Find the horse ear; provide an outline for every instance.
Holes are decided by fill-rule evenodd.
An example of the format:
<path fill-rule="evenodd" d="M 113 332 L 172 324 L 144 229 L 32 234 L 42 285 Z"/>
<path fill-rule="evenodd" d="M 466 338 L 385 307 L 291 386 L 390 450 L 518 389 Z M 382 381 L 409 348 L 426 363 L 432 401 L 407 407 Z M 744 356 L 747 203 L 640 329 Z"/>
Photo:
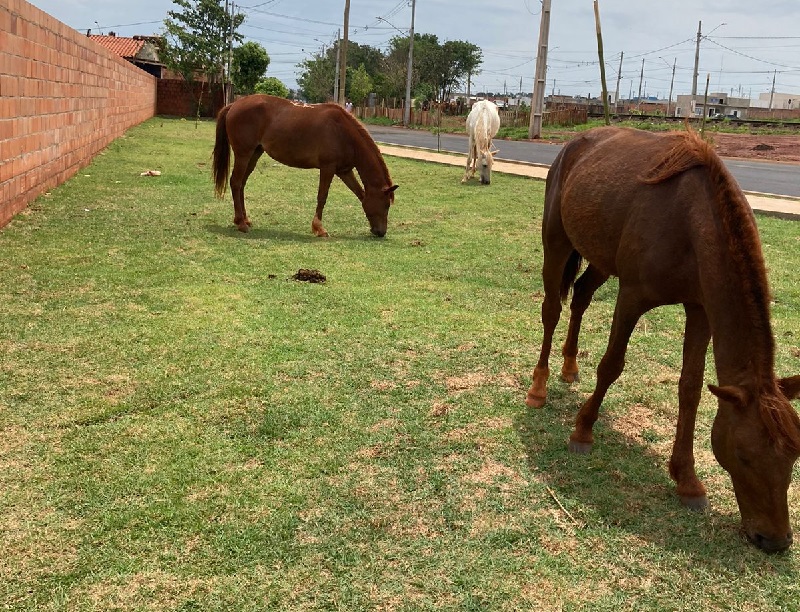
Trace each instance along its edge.
<path fill-rule="evenodd" d="M 790 400 L 797 399 L 800 395 L 800 375 L 779 379 L 778 384 L 779 388 L 786 398 Z"/>
<path fill-rule="evenodd" d="M 389 187 L 386 187 L 383 189 L 384 193 L 388 194 L 394 192 L 398 187 L 398 185 L 393 185 Z"/>
<path fill-rule="evenodd" d="M 495 157 L 496 155 L 499 151 L 499 148 L 498 150 L 492 151 L 490 153 L 492 157 Z"/>
<path fill-rule="evenodd" d="M 719 387 L 714 385 L 709 384 L 708 389 L 721 400 L 729 402 L 739 408 L 743 408 L 747 406 L 749 399 L 749 393 L 744 387 L 731 385 Z"/>

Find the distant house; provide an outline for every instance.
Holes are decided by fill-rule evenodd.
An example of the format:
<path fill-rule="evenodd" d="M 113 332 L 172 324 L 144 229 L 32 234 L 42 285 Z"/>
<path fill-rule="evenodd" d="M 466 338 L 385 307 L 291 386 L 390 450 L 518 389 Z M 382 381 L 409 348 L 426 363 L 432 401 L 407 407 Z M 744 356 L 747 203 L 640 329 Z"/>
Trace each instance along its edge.
<path fill-rule="evenodd" d="M 711 118 L 726 117 L 741 119 L 747 118 L 751 105 L 750 98 L 742 98 L 732 97 L 722 92 L 709 93 L 705 107 L 703 106 L 704 96 L 700 95 L 693 98 L 691 95 L 677 95 L 675 116 L 682 117 L 700 117 L 704 115 Z"/>
<path fill-rule="evenodd" d="M 90 31 L 86 33 L 89 38 L 118 56 L 132 63 L 157 78 L 163 78 L 164 65 L 159 59 L 157 48 L 152 37 L 139 36 L 129 37 L 116 36 L 115 32 L 110 32 L 109 35 L 92 35 Z"/>

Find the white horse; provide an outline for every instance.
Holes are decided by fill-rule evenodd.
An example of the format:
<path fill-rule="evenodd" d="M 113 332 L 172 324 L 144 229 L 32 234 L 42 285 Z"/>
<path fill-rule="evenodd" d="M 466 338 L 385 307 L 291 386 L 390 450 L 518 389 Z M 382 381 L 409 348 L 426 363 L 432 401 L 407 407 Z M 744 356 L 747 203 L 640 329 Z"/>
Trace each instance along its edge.
<path fill-rule="evenodd" d="M 500 128 L 500 120 L 497 106 L 493 102 L 482 100 L 474 104 L 467 118 L 466 124 L 469 137 L 469 148 L 465 173 L 462 184 L 475 175 L 477 163 L 480 163 L 480 183 L 490 185 L 491 172 L 493 157 L 497 152 L 497 150 L 492 151 L 492 140 Z"/>

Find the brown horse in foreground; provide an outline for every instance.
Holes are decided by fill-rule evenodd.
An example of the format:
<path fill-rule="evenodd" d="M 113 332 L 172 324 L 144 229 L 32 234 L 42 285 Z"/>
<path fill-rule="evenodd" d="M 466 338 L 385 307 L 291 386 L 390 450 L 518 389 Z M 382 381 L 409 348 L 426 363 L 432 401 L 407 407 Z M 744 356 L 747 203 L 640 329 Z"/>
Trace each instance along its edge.
<path fill-rule="evenodd" d="M 571 452 L 589 453 L 593 442 L 592 429 L 607 389 L 622 373 L 628 341 L 641 315 L 658 305 L 683 304 L 686 316 L 677 428 L 669 469 L 683 505 L 697 509 L 707 507 L 706 490 L 694 471 L 693 439 L 696 415 L 702 389 L 706 351 L 711 337 L 719 386 L 707 386 L 719 401 L 711 437 L 713 451 L 720 465 L 730 474 L 747 537 L 766 552 L 787 549 L 792 541 L 787 495 L 793 465 L 800 454 L 800 419 L 789 402 L 800 395 L 800 376 L 777 380 L 774 371 L 774 349 L 769 306 L 770 294 L 760 241 L 753 214 L 741 190 L 712 149 L 693 133 L 659 135 L 622 128 L 597 128 L 567 143 L 551 168 L 547 177 L 542 234 L 544 250 L 543 278 L 545 295 L 542 307 L 543 343 L 526 404 L 538 408 L 545 403 L 552 337 L 564 302 L 573 286 L 570 321 L 563 349 L 562 379 L 570 383 L 578 379 L 577 345 L 582 316 L 596 290 L 612 275 L 619 277 L 619 288 L 607 351 L 598 365 L 595 390 L 580 408 L 569 444 Z M 576 280 L 583 258 L 589 265 Z"/>
<path fill-rule="evenodd" d="M 384 237 L 387 229 L 388 214 L 397 186 L 393 184 L 379 149 L 365 128 L 351 115 L 335 104 L 301 105 L 281 98 L 258 94 L 242 98 L 223 108 L 217 116 L 216 139 L 213 155 L 213 176 L 217 196 L 221 198 L 225 191 L 230 163 L 230 148 L 234 154 L 233 169 L 229 177 L 234 209 L 234 224 L 245 233 L 251 225 L 244 205 L 244 186 L 264 151 L 276 161 L 291 167 L 307 169 L 317 168 L 320 172 L 316 212 L 312 222 L 312 232 L 319 237 L 329 235 L 321 223 L 323 211 L 333 177 L 337 175 L 360 200 L 374 236 Z M 354 169 L 358 171 L 363 187 L 355 176 Z"/>

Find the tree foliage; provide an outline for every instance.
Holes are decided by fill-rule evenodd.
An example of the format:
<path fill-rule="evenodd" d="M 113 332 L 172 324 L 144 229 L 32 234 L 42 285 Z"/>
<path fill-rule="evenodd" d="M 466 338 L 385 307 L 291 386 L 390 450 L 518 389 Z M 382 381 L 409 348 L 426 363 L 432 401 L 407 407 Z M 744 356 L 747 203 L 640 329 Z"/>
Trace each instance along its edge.
<path fill-rule="evenodd" d="M 447 99 L 455 89 L 466 84 L 467 77 L 478 73 L 483 60 L 480 48 L 471 43 L 463 41 L 448 41 L 441 43 L 436 35 L 416 33 L 414 37 L 414 47 L 412 77 L 412 92 L 418 92 L 427 100 Z M 407 73 L 409 37 L 397 36 L 390 41 L 387 53 L 375 48 L 351 42 L 348 46 L 348 81 L 346 87 L 346 95 L 358 103 L 370 92 L 362 93 L 361 89 L 365 74 L 372 83 L 372 91 L 384 98 L 403 98 L 405 94 Z M 323 101 L 332 97 L 335 74 L 336 45 L 301 63 L 298 81 L 305 99 L 314 102 Z M 361 80 L 354 87 L 351 77 Z"/>
<path fill-rule="evenodd" d="M 210 84 L 216 84 L 222 81 L 229 48 L 229 39 L 232 35 L 233 42 L 240 42 L 243 38 L 236 30 L 244 22 L 245 14 L 237 13 L 232 16 L 226 12 L 223 0 L 172 0 L 182 11 L 168 11 L 168 18 L 164 20 L 163 45 L 160 51 L 160 57 L 168 68 L 182 75 L 186 81 L 193 82 L 199 77 L 204 77 Z"/>
<path fill-rule="evenodd" d="M 250 94 L 254 92 L 257 84 L 263 79 L 270 63 L 270 58 L 263 46 L 256 42 L 249 41 L 233 49 L 233 56 L 231 68 L 231 79 L 236 93 L 245 94 Z"/>
<path fill-rule="evenodd" d="M 290 94 L 289 90 L 277 77 L 266 77 L 256 84 L 254 89 L 255 93 L 266 94 L 284 98 L 288 98 Z"/>
<path fill-rule="evenodd" d="M 348 78 L 348 86 L 347 90 L 349 93 L 348 98 L 357 105 L 361 105 L 373 89 L 373 82 L 362 62 L 358 69 L 350 71 Z"/>

